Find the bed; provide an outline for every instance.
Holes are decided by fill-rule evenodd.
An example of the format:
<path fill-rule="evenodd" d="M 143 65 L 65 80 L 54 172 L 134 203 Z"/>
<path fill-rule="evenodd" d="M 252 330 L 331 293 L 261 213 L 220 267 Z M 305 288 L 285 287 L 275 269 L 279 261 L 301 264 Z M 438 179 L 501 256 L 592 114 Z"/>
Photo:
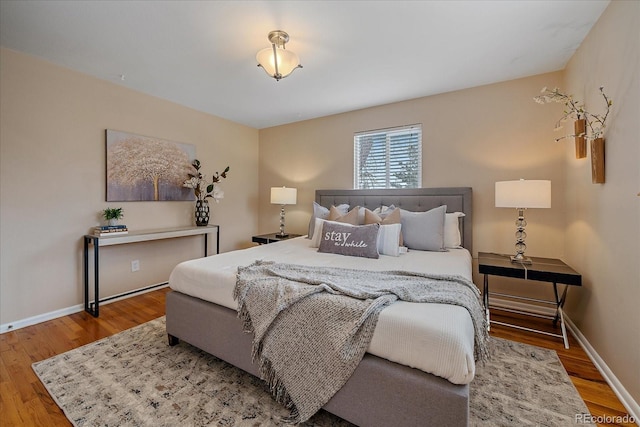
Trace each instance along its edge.
<path fill-rule="evenodd" d="M 418 356 L 408 361 L 393 355 L 394 345 L 384 345 L 377 328 L 370 348 L 348 381 L 323 408 L 344 419 L 360 426 L 419 425 L 467 426 L 469 416 L 469 383 L 474 373 L 473 356 L 469 361 L 468 348 L 452 372 L 431 372 L 433 355 Z M 256 259 L 283 257 L 294 264 L 297 255 L 309 249 L 309 239 L 300 238 L 182 263 L 173 272 L 169 283 L 173 290 L 167 294 L 166 322 L 170 345 L 175 345 L 181 340 L 200 348 L 256 376 L 259 372 L 251 359 L 252 336 L 243 332 L 242 322 L 238 317 L 230 292 L 221 295 L 211 294 L 208 289 L 215 279 L 235 274 L 235 266 L 248 264 Z M 451 264 L 462 264 L 466 275 L 471 276 L 472 227 L 471 188 L 464 187 L 399 190 L 316 190 L 316 202 L 326 208 L 343 204 L 365 207 L 372 210 L 383 205 L 393 205 L 409 211 L 423 212 L 445 204 L 448 212 L 463 212 L 459 225 L 463 249 L 451 250 L 459 260 Z M 379 326 L 383 318 L 398 302 L 381 312 Z M 436 262 L 446 270 L 449 261 Z M 469 345 L 468 339 L 463 339 L 463 347 Z M 409 260 L 406 254 L 396 259 Z M 336 255 L 342 260 L 353 258 Z M 447 335 L 436 331 L 435 336 Z M 426 304 L 434 307 L 442 304 Z"/>

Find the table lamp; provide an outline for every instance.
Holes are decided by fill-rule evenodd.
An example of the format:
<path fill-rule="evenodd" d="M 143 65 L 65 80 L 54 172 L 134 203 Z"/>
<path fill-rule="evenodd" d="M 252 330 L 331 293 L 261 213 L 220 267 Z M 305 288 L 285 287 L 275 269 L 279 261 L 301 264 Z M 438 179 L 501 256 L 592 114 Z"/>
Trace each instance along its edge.
<path fill-rule="evenodd" d="M 531 259 L 524 256 L 526 249 L 525 240 L 527 236 L 525 230 L 527 223 L 524 217 L 524 209 L 531 208 L 551 208 L 551 181 L 547 180 L 521 180 L 495 182 L 495 207 L 501 207 L 516 208 L 518 211 L 518 218 L 515 223 L 517 228 L 515 235 L 516 239 L 515 249 L 517 253 L 511 257 L 511 261 L 524 264 L 532 264 Z"/>
<path fill-rule="evenodd" d="M 297 201 L 297 189 L 293 188 L 281 187 L 271 187 L 271 204 L 277 204 L 281 205 L 280 220 L 280 230 L 277 236 L 280 237 L 288 237 L 284 230 L 285 224 L 285 212 L 284 205 L 295 205 Z"/>

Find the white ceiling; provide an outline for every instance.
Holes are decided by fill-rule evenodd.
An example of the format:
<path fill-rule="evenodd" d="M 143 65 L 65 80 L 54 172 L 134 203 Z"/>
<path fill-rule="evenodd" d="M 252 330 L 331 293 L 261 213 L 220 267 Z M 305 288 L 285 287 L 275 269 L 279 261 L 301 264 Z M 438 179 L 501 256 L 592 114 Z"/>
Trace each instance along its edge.
<path fill-rule="evenodd" d="M 0 1 L 0 41 L 2 46 L 37 56 L 58 64 L 140 91 L 256 128 L 263 128 L 378 105 L 513 79 L 562 69 L 608 4 L 609 0 L 527 1 L 80 1 Z M 255 53 L 268 45 L 267 33 L 275 28 L 287 31 L 291 38 L 286 48 L 298 53 L 304 67 L 277 83 L 256 66 Z"/>

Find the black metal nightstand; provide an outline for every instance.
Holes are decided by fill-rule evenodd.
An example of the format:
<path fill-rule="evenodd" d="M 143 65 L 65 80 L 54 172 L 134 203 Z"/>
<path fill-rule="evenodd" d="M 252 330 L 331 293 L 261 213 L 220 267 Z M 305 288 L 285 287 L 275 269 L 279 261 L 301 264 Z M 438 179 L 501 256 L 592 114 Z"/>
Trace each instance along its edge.
<path fill-rule="evenodd" d="M 258 235 L 252 237 L 252 242 L 262 244 L 267 244 L 302 236 L 299 234 L 294 234 L 290 233 L 285 237 L 280 237 L 278 233 L 272 233 L 268 234 Z"/>
<path fill-rule="evenodd" d="M 559 259 L 531 257 L 532 264 L 523 264 L 511 262 L 509 255 L 479 252 L 478 255 L 479 273 L 484 275 L 484 286 L 483 295 L 488 324 L 493 323 L 524 330 L 563 338 L 565 348 L 569 348 L 568 340 L 564 321 L 563 308 L 569 286 L 581 286 L 581 275 Z M 555 316 L 542 316 L 535 313 L 536 317 L 548 318 L 553 320 L 554 325 L 560 320 L 562 334 L 555 334 L 496 321 L 490 321 L 489 302 L 489 284 L 488 275 L 517 278 L 552 283 L 555 297 L 555 301 L 527 298 L 508 294 L 494 293 L 496 295 L 518 300 L 532 301 L 554 305 L 556 309 Z M 565 284 L 561 297 L 558 292 L 557 283 Z M 528 315 L 533 313 L 512 309 L 506 311 Z"/>

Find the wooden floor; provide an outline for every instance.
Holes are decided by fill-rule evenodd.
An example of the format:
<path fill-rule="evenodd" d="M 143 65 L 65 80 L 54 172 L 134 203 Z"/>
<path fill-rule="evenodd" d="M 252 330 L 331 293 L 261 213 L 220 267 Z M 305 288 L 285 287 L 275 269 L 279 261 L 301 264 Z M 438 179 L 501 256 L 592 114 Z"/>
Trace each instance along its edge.
<path fill-rule="evenodd" d="M 67 316 L 0 335 L 0 426 L 71 426 L 68 421 L 33 372 L 31 364 L 108 336 L 159 317 L 165 314 L 165 295 L 169 289 L 165 288 L 101 306 L 100 317 L 96 319 L 84 312 Z M 627 412 L 577 342 L 571 337 L 569 350 L 565 350 L 561 339 L 520 331 L 493 324 L 491 335 L 556 350 L 565 368 L 593 416 L 625 416 Z M 492 310 L 492 318 L 496 320 L 521 321 L 513 316 L 502 316 Z M 556 332 L 547 320 L 533 320 L 537 326 Z M 598 424 L 603 425 L 634 425 L 630 424 Z"/>

